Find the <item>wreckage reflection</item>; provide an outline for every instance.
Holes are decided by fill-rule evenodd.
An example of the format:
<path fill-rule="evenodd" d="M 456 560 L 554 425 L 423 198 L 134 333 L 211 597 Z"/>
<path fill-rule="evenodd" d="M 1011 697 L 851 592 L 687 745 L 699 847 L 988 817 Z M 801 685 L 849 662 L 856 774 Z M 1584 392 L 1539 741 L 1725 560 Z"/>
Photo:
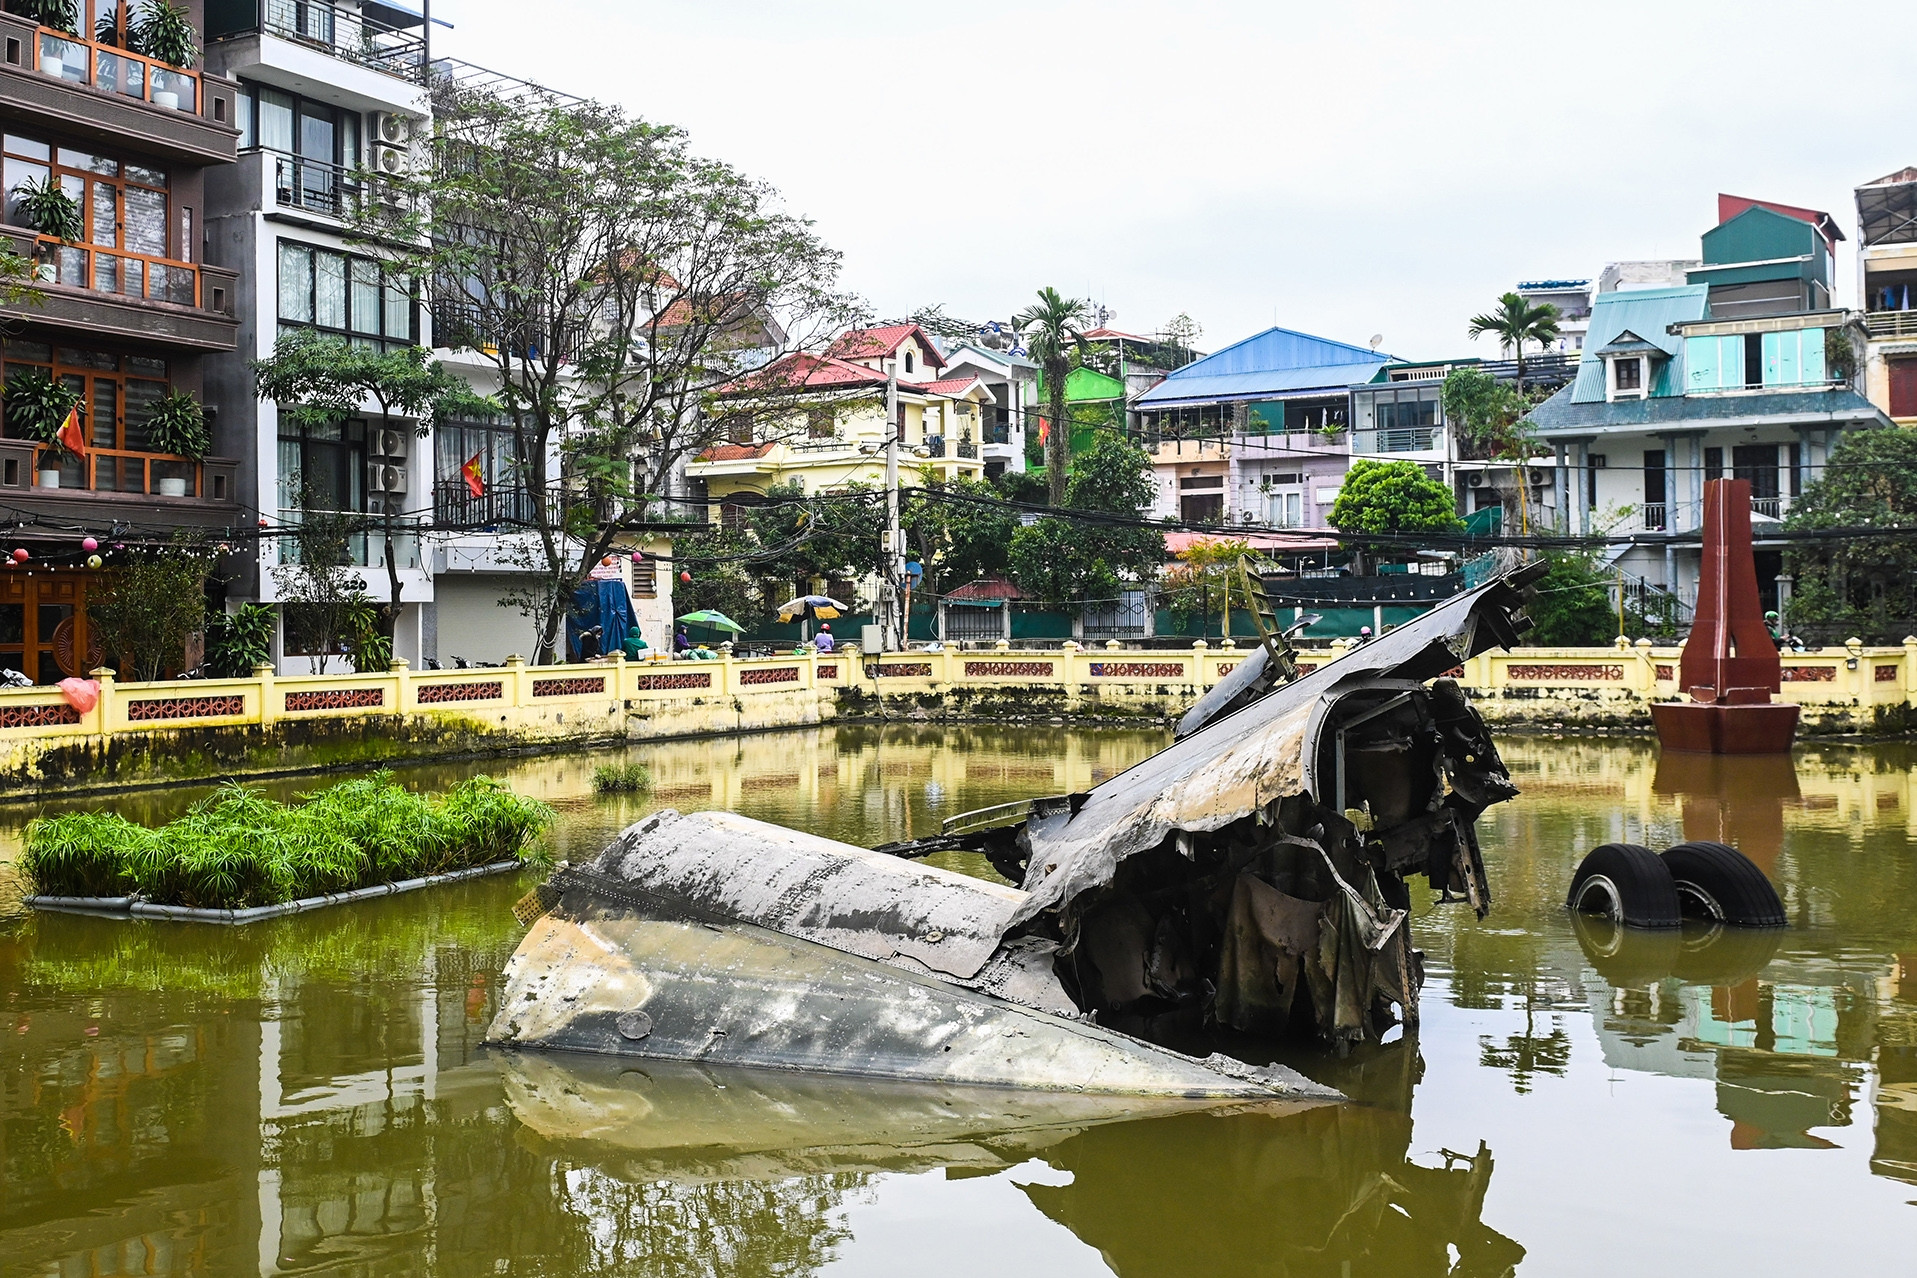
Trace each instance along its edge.
<path fill-rule="evenodd" d="M 1219 1106 L 1202 1102 L 949 1087 L 540 1053 L 500 1053 L 496 1059 L 523 1143 L 599 1186 L 590 1195 L 601 1208 L 635 1198 L 672 1199 L 691 1186 L 703 1201 L 815 1195 L 833 1203 L 878 1175 L 943 1172 L 948 1179 L 997 1174 L 1034 1159 L 1070 1176 L 1070 1183 L 1018 1186 L 1042 1215 L 1068 1229 L 1124 1278 L 1191 1273 L 1309 1275 L 1508 1275 L 1526 1251 L 1481 1220 L 1495 1160 L 1487 1147 L 1411 1161 L 1410 1093 L 1420 1068 L 1414 1041 L 1357 1052 L 1340 1066 L 1339 1086 L 1383 1104 Z M 817 1243 L 843 1237 L 840 1227 L 815 1215 L 805 1233 Z"/>

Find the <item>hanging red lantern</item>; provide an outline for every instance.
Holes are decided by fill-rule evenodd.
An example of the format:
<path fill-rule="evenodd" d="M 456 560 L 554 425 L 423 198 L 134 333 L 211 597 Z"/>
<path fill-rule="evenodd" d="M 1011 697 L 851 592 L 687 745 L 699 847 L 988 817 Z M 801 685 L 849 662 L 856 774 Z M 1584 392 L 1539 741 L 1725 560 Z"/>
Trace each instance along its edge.
<path fill-rule="evenodd" d="M 680 574 L 680 579 L 682 583 L 691 583 L 692 577 L 689 571 L 682 571 Z M 19 552 L 23 554 L 24 552 Z"/>
<path fill-rule="evenodd" d="M 29 552 L 24 548 L 17 548 L 12 553 L 12 558 L 15 563 L 26 563 L 30 557 Z"/>

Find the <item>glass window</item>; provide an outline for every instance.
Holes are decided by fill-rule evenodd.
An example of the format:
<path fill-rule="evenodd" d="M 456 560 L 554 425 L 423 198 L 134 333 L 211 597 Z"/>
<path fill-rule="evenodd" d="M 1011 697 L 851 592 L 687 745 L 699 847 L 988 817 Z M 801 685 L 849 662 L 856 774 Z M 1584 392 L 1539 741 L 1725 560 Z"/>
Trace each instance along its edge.
<path fill-rule="evenodd" d="M 353 258 L 351 262 L 351 306 L 353 331 L 378 335 L 381 331 L 381 298 L 380 273 L 378 263 L 362 258 Z"/>
<path fill-rule="evenodd" d="M 1617 360 L 1616 365 L 1617 388 L 1621 390 L 1632 390 L 1641 388 L 1641 376 L 1642 360 L 1635 358 Z"/>
<path fill-rule="evenodd" d="M 411 322 L 411 299 L 407 282 L 401 277 L 390 277 L 386 286 L 385 309 L 385 333 L 388 338 L 410 339 L 412 331 Z"/>
<path fill-rule="evenodd" d="M 163 171 L 72 148 L 57 148 L 20 135 L 6 136 L 4 176 L 9 222 L 24 224 L 18 212 L 19 189 L 27 180 L 43 181 L 52 176 L 81 207 L 86 242 L 108 248 L 121 248 L 165 258 L 168 175 Z M 138 265 L 99 255 L 95 261 L 93 286 L 139 295 Z M 79 266 L 87 257 L 80 249 L 63 249 L 61 282 L 81 283 Z M 72 255 L 75 269 L 69 272 L 63 258 Z M 136 273 L 121 280 L 121 271 Z"/>
<path fill-rule="evenodd" d="M 306 246 L 282 241 L 279 248 L 279 316 L 283 320 L 310 324 L 313 320 L 312 297 L 312 250 Z"/>
<path fill-rule="evenodd" d="M 261 88 L 259 92 L 258 107 L 258 129 L 259 145 L 267 149 L 290 153 L 294 150 L 294 137 L 295 100 L 293 95 L 274 89 Z"/>
<path fill-rule="evenodd" d="M 345 330 L 347 326 L 346 261 L 344 254 L 315 249 L 314 254 L 314 274 L 315 278 L 313 323 L 318 327 Z"/>
<path fill-rule="evenodd" d="M 236 124 L 239 130 L 238 149 L 243 150 L 251 149 L 257 145 L 257 128 L 255 118 L 255 96 L 250 85 L 243 85 L 236 95 L 235 104 L 237 115 Z"/>

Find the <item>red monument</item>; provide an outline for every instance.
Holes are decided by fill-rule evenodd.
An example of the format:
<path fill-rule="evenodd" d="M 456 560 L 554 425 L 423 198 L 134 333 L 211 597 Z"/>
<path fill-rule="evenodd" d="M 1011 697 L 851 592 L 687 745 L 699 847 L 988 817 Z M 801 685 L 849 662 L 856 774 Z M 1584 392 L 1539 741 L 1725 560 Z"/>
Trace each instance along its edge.
<path fill-rule="evenodd" d="M 1771 700 L 1781 688 L 1781 665 L 1775 643 L 1764 622 L 1753 560 L 1749 481 L 1717 479 L 1706 482 L 1700 583 L 1694 622 L 1682 656 L 1679 683 L 1688 700 L 1653 703 L 1652 710 L 1659 741 L 1665 749 L 1720 754 L 1776 754 L 1790 751 L 1800 707 Z"/>

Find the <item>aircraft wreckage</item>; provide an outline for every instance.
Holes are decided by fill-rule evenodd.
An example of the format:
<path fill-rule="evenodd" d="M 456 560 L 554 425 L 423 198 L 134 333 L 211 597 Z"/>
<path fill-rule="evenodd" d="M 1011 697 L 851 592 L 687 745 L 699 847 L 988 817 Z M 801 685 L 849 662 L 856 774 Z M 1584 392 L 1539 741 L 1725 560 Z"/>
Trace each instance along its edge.
<path fill-rule="evenodd" d="M 563 868 L 522 904 L 533 924 L 512 959 L 489 1041 L 498 1045 L 972 1085 L 1201 1098 L 1334 1099 L 1336 1094 L 1267 1059 L 1280 1040 L 1310 1035 L 1341 1049 L 1417 1020 L 1423 961 L 1409 933 L 1410 875 L 1483 916 L 1491 903 L 1474 827 L 1485 808 L 1517 794 L 1483 722 L 1449 674 L 1470 655 L 1511 644 L 1524 629 L 1525 570 L 1496 579 L 1309 673 L 1301 673 L 1249 574 L 1265 641 L 1184 716 L 1171 746 L 1086 793 L 1033 799 L 952 818 L 935 838 L 869 850 L 725 812 L 656 811 L 626 830 L 590 864 Z M 950 849 L 979 852 L 1017 888 L 919 863 L 915 857 Z"/>

